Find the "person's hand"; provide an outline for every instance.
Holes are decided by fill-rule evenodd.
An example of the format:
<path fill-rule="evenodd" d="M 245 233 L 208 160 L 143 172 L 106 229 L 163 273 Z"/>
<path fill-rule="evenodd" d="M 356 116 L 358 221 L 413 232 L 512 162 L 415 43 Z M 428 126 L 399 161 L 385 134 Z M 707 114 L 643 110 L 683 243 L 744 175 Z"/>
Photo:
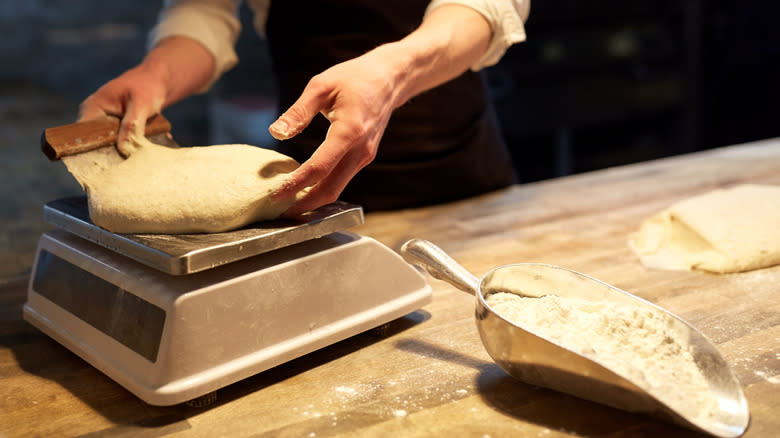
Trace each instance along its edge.
<path fill-rule="evenodd" d="M 128 157 L 132 152 L 128 139 L 131 132 L 143 136 L 147 119 L 161 111 L 167 91 L 163 79 L 141 64 L 105 84 L 81 103 L 79 111 L 78 121 L 89 120 L 109 116 L 115 116 L 121 119 L 117 140 L 117 148 L 122 155 Z"/>
<path fill-rule="evenodd" d="M 280 200 L 294 196 L 303 189 L 309 189 L 284 215 L 290 216 L 309 211 L 336 200 L 351 179 L 376 156 L 378 146 L 398 98 L 396 83 L 400 73 L 389 56 L 381 54 L 381 48 L 354 59 L 339 64 L 312 78 L 297 101 L 269 127 L 269 131 L 277 139 L 284 140 L 295 136 L 307 126 L 319 112 L 331 122 L 325 139 L 312 156 L 290 175 L 282 188 L 275 193 L 274 198 Z"/>
<path fill-rule="evenodd" d="M 209 51 L 199 43 L 187 37 L 173 36 L 162 40 L 151 50 L 140 64 L 107 83 L 81 103 L 78 121 L 88 120 L 108 116 L 115 116 L 121 119 L 117 142 L 118 149 L 125 157 L 133 152 L 127 137 L 132 132 L 143 136 L 147 119 L 157 114 L 165 107 L 202 89 L 207 85 L 215 72 L 215 60 Z"/>
<path fill-rule="evenodd" d="M 490 25 L 480 13 L 469 7 L 454 4 L 438 6 L 424 19 L 422 25 L 402 40 L 380 46 L 359 57 L 339 64 L 312 78 L 297 101 L 268 129 L 276 139 L 284 140 L 293 137 L 305 128 L 319 112 L 330 121 L 330 127 L 323 142 L 308 160 L 292 173 L 281 189 L 276 192 L 274 199 L 282 200 L 298 194 L 299 199 L 284 215 L 291 216 L 311 210 L 336 200 L 353 176 L 375 158 L 378 146 L 393 110 L 413 96 L 456 77 L 477 61 L 488 48 L 492 32 Z"/>

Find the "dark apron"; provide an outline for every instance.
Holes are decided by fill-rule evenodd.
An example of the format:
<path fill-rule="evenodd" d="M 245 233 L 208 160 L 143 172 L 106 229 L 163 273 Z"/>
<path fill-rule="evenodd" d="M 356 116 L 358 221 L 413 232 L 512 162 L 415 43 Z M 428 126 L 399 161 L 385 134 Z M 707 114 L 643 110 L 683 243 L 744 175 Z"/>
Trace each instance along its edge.
<path fill-rule="evenodd" d="M 500 132 L 482 75 L 470 71 L 449 82 L 415 97 L 393 112 L 380 144 L 375 160 L 355 176 L 340 196 L 341 200 L 361 205 L 368 211 L 413 207 L 465 198 L 510 185 L 515 181 L 511 158 Z M 280 108 L 285 111 L 298 98 L 311 77 L 338 63 L 357 57 L 381 44 L 401 39 L 419 26 L 428 0 L 304 0 L 300 1 L 274 0 L 271 4 L 267 26 L 268 40 L 280 90 Z M 294 138 L 280 143 L 279 150 L 301 162 L 307 160 L 325 137 L 329 122 L 319 114 L 308 128 Z"/>

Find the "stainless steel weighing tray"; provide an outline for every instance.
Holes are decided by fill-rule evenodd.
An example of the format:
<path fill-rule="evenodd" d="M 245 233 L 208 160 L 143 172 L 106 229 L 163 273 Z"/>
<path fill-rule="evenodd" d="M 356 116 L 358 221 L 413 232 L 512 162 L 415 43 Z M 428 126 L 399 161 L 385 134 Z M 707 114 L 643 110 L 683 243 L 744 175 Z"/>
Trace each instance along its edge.
<path fill-rule="evenodd" d="M 182 275 L 194 273 L 320 237 L 364 223 L 364 215 L 360 206 L 338 201 L 319 208 L 302 216 L 301 220 L 284 219 L 273 221 L 259 222 L 231 232 L 207 234 L 119 234 L 110 232 L 96 225 L 89 219 L 87 199 L 84 195 L 51 201 L 44 206 L 44 220 L 50 224 L 151 267 L 172 275 Z"/>

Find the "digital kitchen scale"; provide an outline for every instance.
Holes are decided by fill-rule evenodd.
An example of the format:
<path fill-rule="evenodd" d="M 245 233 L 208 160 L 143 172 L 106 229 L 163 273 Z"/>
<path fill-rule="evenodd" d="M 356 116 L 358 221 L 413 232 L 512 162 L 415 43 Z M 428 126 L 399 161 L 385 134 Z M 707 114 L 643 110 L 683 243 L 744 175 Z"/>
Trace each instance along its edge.
<path fill-rule="evenodd" d="M 339 201 L 309 213 L 300 221 L 284 220 L 259 223 L 231 232 L 212 234 L 167 235 L 115 234 L 94 225 L 89 219 L 85 196 L 52 201 L 44 207 L 44 220 L 58 228 L 41 235 L 23 313 L 27 321 L 75 353 L 151 405 L 171 405 L 196 399 L 237 381 L 408 314 L 431 302 L 431 290 L 422 275 L 393 251 L 373 239 L 343 230 L 364 222 L 362 208 Z"/>

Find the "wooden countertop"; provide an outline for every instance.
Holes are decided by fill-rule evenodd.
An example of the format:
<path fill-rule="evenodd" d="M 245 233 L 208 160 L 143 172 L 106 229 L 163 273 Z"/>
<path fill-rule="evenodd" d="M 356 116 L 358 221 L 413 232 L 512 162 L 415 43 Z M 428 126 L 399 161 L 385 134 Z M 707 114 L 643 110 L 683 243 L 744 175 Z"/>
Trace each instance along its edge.
<path fill-rule="evenodd" d="M 483 348 L 474 323 L 472 298 L 441 281 L 429 279 L 434 290 L 432 304 L 390 324 L 385 331 L 364 333 L 219 390 L 217 403 L 207 408 L 149 406 L 22 320 L 21 311 L 26 292 L 25 278 L 0 284 L 0 437 L 58 436 L 267 436 L 272 437 L 389 436 L 563 437 L 568 436 L 653 437 L 693 437 L 702 435 L 643 416 L 624 412 L 516 381 L 494 364 Z M 354 230 L 397 250 L 409 237 L 431 239 L 477 276 L 501 264 L 526 261 L 551 263 L 583 272 L 661 305 L 688 320 L 718 345 L 744 386 L 753 419 L 745 437 L 774 437 L 780 432 L 780 267 L 731 275 L 645 270 L 626 246 L 627 236 L 642 220 L 678 200 L 721 187 L 746 182 L 780 185 L 780 139 L 731 147 L 520 186 L 465 201 L 421 209 L 367 215 L 366 223 Z"/>

